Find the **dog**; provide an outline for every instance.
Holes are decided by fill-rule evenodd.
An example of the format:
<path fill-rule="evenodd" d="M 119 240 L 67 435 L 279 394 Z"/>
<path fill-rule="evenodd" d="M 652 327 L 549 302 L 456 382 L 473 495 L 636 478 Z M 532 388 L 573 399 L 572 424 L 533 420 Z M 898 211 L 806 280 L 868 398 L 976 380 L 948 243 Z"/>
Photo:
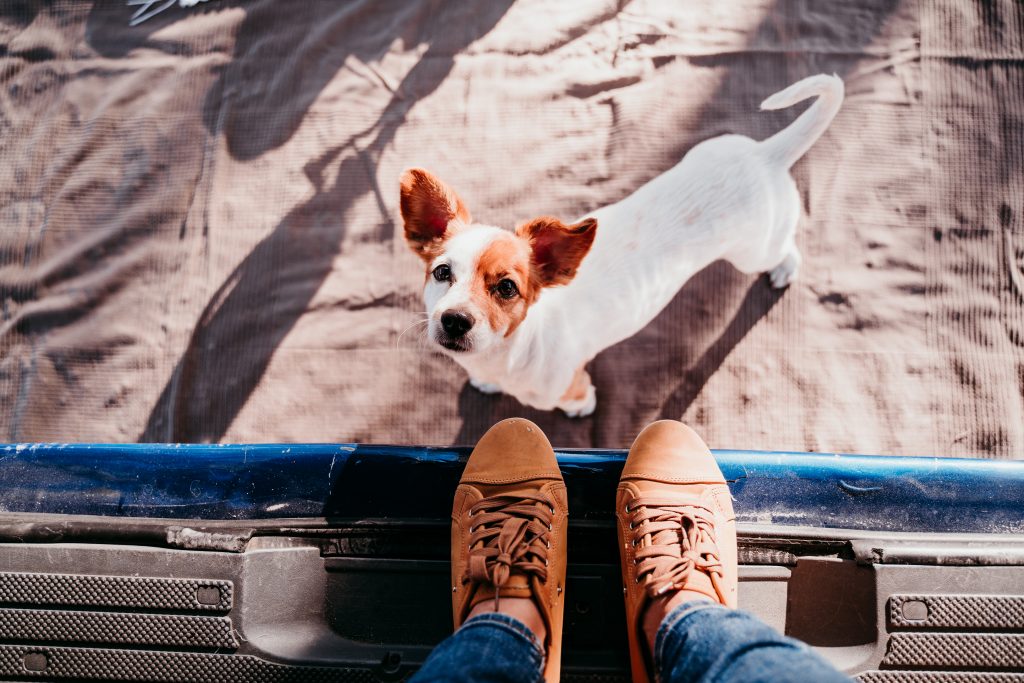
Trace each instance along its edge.
<path fill-rule="evenodd" d="M 663 309 L 690 277 L 717 259 L 725 259 L 745 274 L 768 272 L 772 287 L 785 288 L 795 279 L 802 259 L 794 240 L 800 212 L 800 197 L 789 170 L 825 132 L 841 106 L 845 89 L 840 78 L 823 74 L 806 78 L 764 100 L 761 109 L 778 110 L 816 96 L 817 100 L 790 125 L 762 142 L 738 135 L 724 135 L 697 144 L 679 163 L 622 200 L 569 224 L 548 215 L 520 223 L 513 232 L 474 222 L 467 207 L 454 190 L 426 170 L 414 167 L 403 172 L 400 184 L 400 206 L 406 242 L 427 266 L 423 295 L 428 314 L 427 337 L 469 372 L 470 384 L 484 393 L 506 392 L 528 406 L 543 410 L 560 409 L 572 418 L 590 415 L 596 408 L 596 391 L 584 366 L 602 350 L 637 333 Z"/>

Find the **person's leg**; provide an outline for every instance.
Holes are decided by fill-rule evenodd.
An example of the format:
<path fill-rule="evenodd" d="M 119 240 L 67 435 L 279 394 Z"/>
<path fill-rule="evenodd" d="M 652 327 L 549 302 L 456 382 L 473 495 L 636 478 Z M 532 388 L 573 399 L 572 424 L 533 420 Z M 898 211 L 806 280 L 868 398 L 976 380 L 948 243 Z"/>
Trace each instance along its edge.
<path fill-rule="evenodd" d="M 466 465 L 455 498 L 452 515 L 452 605 L 456 632 L 436 648 L 411 681 L 422 683 L 430 681 L 516 682 L 557 681 L 560 670 L 566 560 L 567 496 L 555 455 L 546 437 L 535 424 L 523 419 L 508 419 L 492 427 L 477 444 Z"/>
<path fill-rule="evenodd" d="M 749 614 L 736 610 L 738 561 L 734 515 L 729 490 L 713 456 L 697 434 L 677 421 L 660 421 L 649 426 L 636 438 L 623 469 L 616 501 L 633 681 L 653 681 L 657 670 L 665 683 L 755 681 L 849 681 L 807 646 L 782 636 Z"/>
<path fill-rule="evenodd" d="M 544 653 L 540 641 L 525 623 L 506 614 L 493 612 L 470 618 L 452 635 L 435 648 L 419 671 L 410 679 L 410 683 L 458 682 L 473 683 L 538 683 L 543 677 Z"/>
<path fill-rule="evenodd" d="M 803 683 L 811 680 L 817 683 L 849 682 L 847 678 L 805 644 L 783 636 L 750 613 L 730 608 L 708 601 L 695 601 L 680 605 L 665 617 L 655 638 L 654 661 L 662 683 L 732 682 L 741 683 Z"/>

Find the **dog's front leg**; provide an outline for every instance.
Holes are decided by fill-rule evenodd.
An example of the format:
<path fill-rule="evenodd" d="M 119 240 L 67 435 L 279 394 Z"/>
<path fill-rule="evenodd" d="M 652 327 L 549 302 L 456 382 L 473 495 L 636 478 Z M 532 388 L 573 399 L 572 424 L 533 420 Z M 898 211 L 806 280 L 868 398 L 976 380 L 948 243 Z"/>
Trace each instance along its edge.
<path fill-rule="evenodd" d="M 484 382 L 486 381 L 479 380 L 471 376 L 469 380 L 470 384 L 476 389 L 482 393 L 487 394 L 501 393 L 502 389 L 499 384 Z"/>
<path fill-rule="evenodd" d="M 589 375 L 582 365 L 576 372 L 568 389 L 558 402 L 558 407 L 570 417 L 585 417 L 591 415 L 596 407 L 596 390 Z"/>

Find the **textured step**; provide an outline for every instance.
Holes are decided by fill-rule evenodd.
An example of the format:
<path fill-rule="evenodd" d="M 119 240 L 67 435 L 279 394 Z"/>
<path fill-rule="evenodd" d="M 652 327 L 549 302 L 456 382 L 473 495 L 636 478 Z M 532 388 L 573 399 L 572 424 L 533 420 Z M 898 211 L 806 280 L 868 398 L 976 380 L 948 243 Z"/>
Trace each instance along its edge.
<path fill-rule="evenodd" d="M 22 678 L 28 672 L 34 678 L 53 680 L 106 681 L 146 681 L 154 683 L 371 683 L 379 680 L 367 669 L 281 665 L 250 656 L 153 651 L 1 645 L 0 650 L 0 677 Z"/>
<path fill-rule="evenodd" d="M 1018 634 L 960 633 L 926 633 L 910 632 L 892 634 L 882 664 L 889 666 L 940 668 L 948 667 L 990 669 L 1024 669 L 1024 635 Z"/>
<path fill-rule="evenodd" d="M 231 621 L 226 617 L 106 612 L 86 612 L 22 609 L 0 609 L 0 641 L 21 641 L 71 643 L 90 643 L 120 645 L 145 645 L 175 647 L 223 648 L 234 649 L 239 646 L 233 634 Z"/>
<path fill-rule="evenodd" d="M 889 624 L 894 627 L 931 628 L 978 628 L 1011 630 L 1024 628 L 1024 596 L 956 595 L 893 595 L 889 601 Z"/>
<path fill-rule="evenodd" d="M 115 608 L 131 608 L 170 611 L 206 611 L 225 612 L 231 609 L 233 587 L 230 581 L 198 579 L 178 579 L 60 574 L 1 572 L 0 577 L 0 604 L 73 606 Z"/>
<path fill-rule="evenodd" d="M 864 683 L 1024 683 L 1024 674 L 1018 673 L 964 672 L 907 671 L 868 671 L 860 674 L 856 677 Z"/>

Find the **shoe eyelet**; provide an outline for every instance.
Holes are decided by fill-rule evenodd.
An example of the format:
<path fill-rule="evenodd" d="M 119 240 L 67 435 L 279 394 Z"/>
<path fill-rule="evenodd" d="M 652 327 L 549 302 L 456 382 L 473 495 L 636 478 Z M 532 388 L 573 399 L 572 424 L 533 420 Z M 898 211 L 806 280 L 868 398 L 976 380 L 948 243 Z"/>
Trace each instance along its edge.
<path fill-rule="evenodd" d="M 632 530 L 634 529 L 634 526 L 632 522 L 629 525 L 629 529 Z"/>
<path fill-rule="evenodd" d="M 548 530 L 551 531 L 553 530 L 553 527 L 550 523 L 548 526 Z"/>
<path fill-rule="evenodd" d="M 637 576 L 635 580 L 636 585 L 637 584 L 640 584 L 641 580 L 639 576 Z"/>
<path fill-rule="evenodd" d="M 551 507 L 549 506 L 550 511 L 553 516 L 555 514 L 555 510 L 554 507 Z"/>

